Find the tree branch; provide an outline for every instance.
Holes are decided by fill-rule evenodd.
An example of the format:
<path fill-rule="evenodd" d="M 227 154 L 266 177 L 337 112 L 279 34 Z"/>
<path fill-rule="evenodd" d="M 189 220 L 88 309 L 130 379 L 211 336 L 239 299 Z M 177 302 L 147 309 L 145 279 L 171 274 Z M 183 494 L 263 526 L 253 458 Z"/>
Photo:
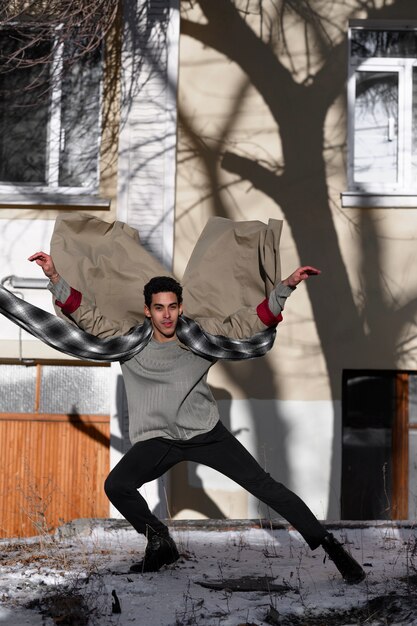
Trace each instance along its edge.
<path fill-rule="evenodd" d="M 277 97 L 277 85 L 288 93 L 290 89 L 297 92 L 305 89 L 294 81 L 291 74 L 280 61 L 270 46 L 260 39 L 243 18 L 230 0 L 198 0 L 198 4 L 208 20 L 207 24 L 199 24 L 186 19 L 182 21 L 182 32 L 187 35 L 216 50 L 237 64 L 248 76 L 252 84 L 264 99 L 273 114 L 278 108 L 288 106 L 285 102 L 280 103 Z M 271 77 L 269 81 L 264 80 L 266 75 Z"/>
<path fill-rule="evenodd" d="M 392 312 L 392 323 L 400 328 L 404 327 L 406 323 L 410 323 L 416 318 L 417 314 L 417 296 L 398 309 Z"/>
<path fill-rule="evenodd" d="M 223 157 L 221 164 L 224 170 L 230 173 L 239 175 L 241 179 L 249 181 L 255 188 L 260 190 L 276 201 L 278 201 L 279 191 L 278 187 L 281 177 L 265 167 L 258 162 L 246 157 L 241 156 L 231 152 L 226 152 Z"/>

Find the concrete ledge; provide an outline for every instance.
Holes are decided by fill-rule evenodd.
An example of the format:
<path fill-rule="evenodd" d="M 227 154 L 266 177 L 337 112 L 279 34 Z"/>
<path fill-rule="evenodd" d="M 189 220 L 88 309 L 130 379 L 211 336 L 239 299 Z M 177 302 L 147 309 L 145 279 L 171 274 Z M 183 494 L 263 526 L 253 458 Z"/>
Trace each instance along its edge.
<path fill-rule="evenodd" d="M 232 519 L 162 520 L 171 530 L 196 531 L 200 530 L 218 532 L 234 530 L 264 529 L 275 530 L 293 528 L 286 522 L 278 518 L 274 519 L 243 519 L 238 520 Z M 107 532 L 126 530 L 133 528 L 126 520 L 115 518 L 82 518 L 73 520 L 56 529 L 55 535 L 60 538 L 68 538 L 79 535 L 90 535 L 94 529 L 101 528 Z M 417 528 L 417 522 L 412 520 L 341 520 L 339 521 L 322 521 L 323 526 L 328 530 L 363 528 L 384 528 L 388 529 L 403 528 Z"/>

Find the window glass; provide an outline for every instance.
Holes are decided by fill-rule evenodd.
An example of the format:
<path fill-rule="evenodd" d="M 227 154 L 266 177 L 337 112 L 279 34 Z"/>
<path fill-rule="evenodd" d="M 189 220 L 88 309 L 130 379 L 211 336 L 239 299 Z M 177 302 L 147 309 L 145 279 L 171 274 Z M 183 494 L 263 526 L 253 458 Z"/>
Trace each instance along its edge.
<path fill-rule="evenodd" d="M 411 175 L 412 182 L 417 181 L 417 68 L 415 65 L 412 69 L 412 134 L 412 144 L 411 167 L 412 168 Z"/>
<path fill-rule="evenodd" d="M 381 30 L 359 29 L 352 29 L 351 34 L 351 52 L 352 56 L 363 59 L 379 57 L 390 58 L 417 58 L 417 41 L 416 32 L 412 30 Z"/>
<path fill-rule="evenodd" d="M 409 421 L 410 425 L 417 425 L 417 375 L 410 375 L 409 378 Z"/>
<path fill-rule="evenodd" d="M 36 373 L 36 368 L 17 365 L 0 365 L 0 413 L 30 413 L 34 411 L 35 407 Z"/>
<path fill-rule="evenodd" d="M 41 395 L 39 413 L 66 414 L 108 414 L 110 405 L 110 386 L 109 382 L 110 368 L 105 367 L 71 366 L 42 366 Z"/>
<path fill-rule="evenodd" d="M 395 375 L 388 372 L 382 372 L 376 376 L 350 372 L 345 374 L 343 391 L 342 456 L 342 482 L 341 519 L 391 519 L 392 479 L 392 446 L 391 431 L 395 406 Z"/>
<path fill-rule="evenodd" d="M 417 430 L 410 430 L 409 435 L 409 488 L 408 501 L 409 505 L 408 518 L 414 520 L 417 516 Z"/>
<path fill-rule="evenodd" d="M 62 87 L 61 133 L 60 142 L 60 161 L 59 184 L 65 186 L 83 187 L 98 184 L 98 153 L 100 138 L 100 115 L 101 51 L 97 50 L 89 56 L 81 58 L 77 64 L 68 64 L 64 59 L 64 75 Z M 70 56 L 72 51 L 69 45 L 64 55 Z"/>
<path fill-rule="evenodd" d="M 44 64 L 30 66 L 31 61 L 35 62 L 51 53 L 51 44 L 42 43 L 27 48 L 23 56 L 24 65 L 17 71 L 7 71 L 3 65 L 0 75 L 0 181 L 14 183 L 40 183 L 45 184 L 47 164 L 47 138 L 49 99 L 48 87 L 48 69 Z M 24 38 L 13 31 L 0 30 L 0 59 L 17 54 L 25 43 Z"/>
<path fill-rule="evenodd" d="M 408 477 L 408 502 L 409 506 L 408 517 L 410 519 L 416 519 L 417 515 L 417 431 L 416 427 L 417 423 L 417 375 L 413 375 L 409 374 L 409 381 L 408 395 L 409 399 L 409 424 L 414 427 L 409 430 L 409 460 Z"/>
<path fill-rule="evenodd" d="M 396 183 L 398 178 L 398 73 L 386 71 L 356 71 L 355 115 L 354 120 L 354 179 L 355 183 L 372 182 Z"/>

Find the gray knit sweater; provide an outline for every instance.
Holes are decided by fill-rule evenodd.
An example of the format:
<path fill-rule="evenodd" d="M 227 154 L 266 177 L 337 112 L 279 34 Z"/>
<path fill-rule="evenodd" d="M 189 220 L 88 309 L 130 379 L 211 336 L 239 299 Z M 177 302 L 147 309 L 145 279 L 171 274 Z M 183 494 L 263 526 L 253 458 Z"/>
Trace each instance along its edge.
<path fill-rule="evenodd" d="M 175 340 L 162 343 L 152 340 L 145 348 L 131 359 L 121 364 L 127 394 L 129 418 L 129 435 L 132 443 L 156 437 L 162 437 L 170 439 L 188 439 L 202 433 L 210 431 L 215 425 L 219 418 L 217 406 L 206 380 L 208 371 L 213 362 L 196 355 L 184 348 Z"/>

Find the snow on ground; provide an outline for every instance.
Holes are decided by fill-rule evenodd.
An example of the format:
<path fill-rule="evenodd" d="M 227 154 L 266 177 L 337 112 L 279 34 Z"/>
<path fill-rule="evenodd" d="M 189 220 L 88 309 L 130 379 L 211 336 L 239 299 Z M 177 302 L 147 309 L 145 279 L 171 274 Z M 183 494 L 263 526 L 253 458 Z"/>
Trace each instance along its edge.
<path fill-rule="evenodd" d="M 129 574 L 129 564 L 142 558 L 145 542 L 125 522 L 100 523 L 96 522 L 76 532 L 61 532 L 52 537 L 48 536 L 0 541 L 0 622 L 9 626 L 40 625 L 154 626 L 200 625 L 205 626 L 317 625 L 324 626 L 362 624 L 373 626 L 385 624 L 417 625 L 417 603 L 416 599 L 417 559 L 414 528 L 405 525 L 385 524 L 338 528 L 332 532 L 346 545 L 367 572 L 366 581 L 350 587 L 344 583 L 331 561 L 324 561 L 321 548 L 311 553 L 296 531 L 283 529 L 270 530 L 242 525 L 229 530 L 184 524 L 171 530 L 182 555 L 180 561 L 157 573 Z M 232 580 L 258 577 L 265 590 L 255 591 L 231 590 Z M 225 590 L 212 590 L 199 585 L 210 581 L 225 582 Z M 278 590 L 268 589 L 268 584 L 279 585 Z"/>

